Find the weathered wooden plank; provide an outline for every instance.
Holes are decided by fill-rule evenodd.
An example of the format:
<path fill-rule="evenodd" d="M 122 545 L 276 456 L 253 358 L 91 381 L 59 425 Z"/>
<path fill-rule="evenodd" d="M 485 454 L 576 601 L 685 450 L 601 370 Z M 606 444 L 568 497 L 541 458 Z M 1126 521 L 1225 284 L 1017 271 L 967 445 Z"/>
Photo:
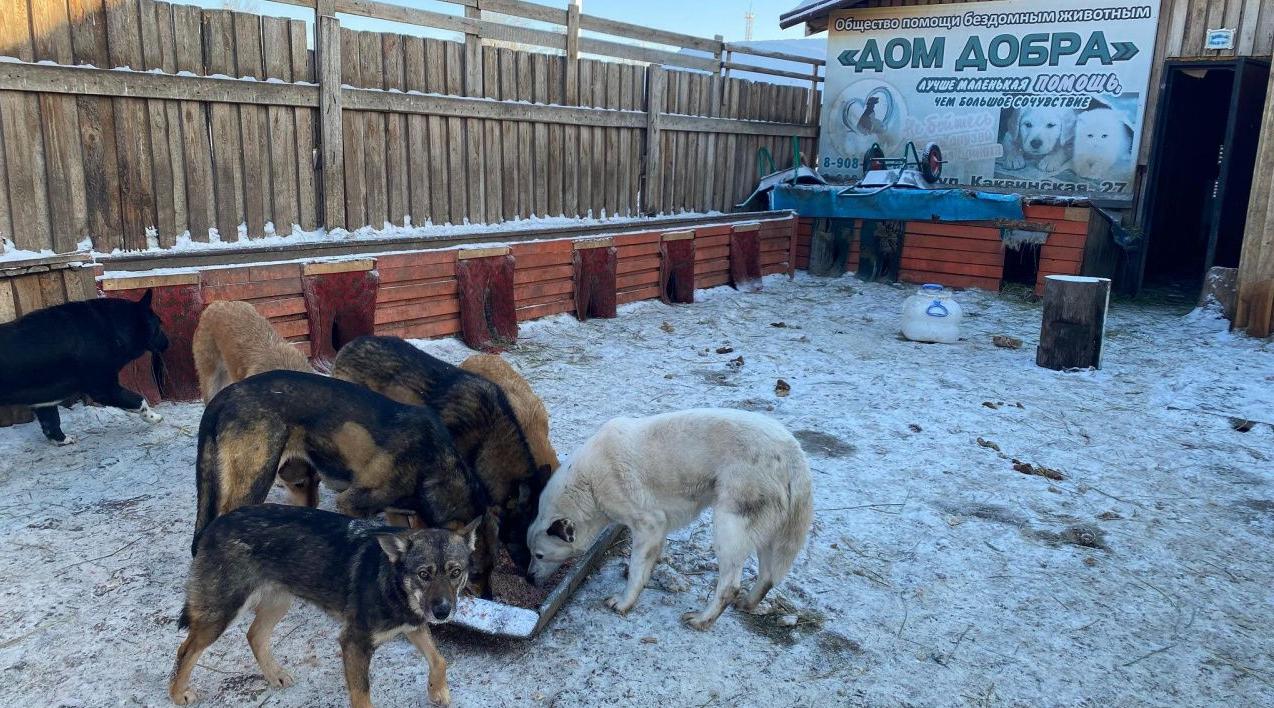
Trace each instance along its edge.
<path fill-rule="evenodd" d="M 341 82 L 342 56 L 344 34 L 336 17 L 322 15 L 317 18 L 316 38 L 317 76 L 319 87 L 319 135 L 321 175 L 321 195 L 323 223 L 329 230 L 349 222 L 344 211 L 350 201 L 345 189 L 346 174 Z"/>
<path fill-rule="evenodd" d="M 619 128 L 605 128 L 605 142 L 604 167 L 606 178 L 605 209 L 608 216 L 615 216 L 619 211 L 619 192 L 620 182 L 619 177 L 620 157 Z M 606 63 L 604 106 L 611 109 L 620 108 L 620 96 L 621 66 L 617 63 Z"/>
<path fill-rule="evenodd" d="M 87 201 L 80 143 L 78 111 L 75 98 L 70 96 L 40 94 L 39 104 L 43 125 L 49 202 L 57 207 L 50 210 L 51 238 L 53 250 L 60 253 L 74 250 L 88 230 Z M 33 38 L 33 56 L 36 61 L 49 60 L 68 65 L 74 63 L 73 46 L 66 4 L 35 1 L 30 6 L 32 27 L 36 29 Z"/>
<path fill-rule="evenodd" d="M 465 121 L 466 144 L 468 149 L 467 193 L 468 218 L 470 222 L 479 223 L 486 221 L 486 196 L 487 160 L 485 153 L 485 128 L 483 122 L 470 118 Z M 463 95 L 473 97 L 483 96 L 483 84 L 482 41 L 478 34 L 468 33 L 465 37 L 462 54 L 463 66 Z M 479 18 L 481 13 L 477 6 L 466 6 L 465 13 L 467 18 Z"/>
<path fill-rule="evenodd" d="M 563 214 L 562 202 L 563 198 L 563 161 L 562 144 L 564 133 L 564 126 L 557 124 L 547 125 L 548 137 L 548 153 L 549 157 L 546 167 L 548 206 L 548 216 L 559 216 Z M 564 57 L 548 57 L 547 103 L 557 105 L 563 103 Z"/>
<path fill-rule="evenodd" d="M 562 159 L 561 163 L 562 197 L 562 214 L 573 217 L 580 215 L 579 187 L 580 173 L 580 129 L 574 125 L 568 124 L 562 126 Z M 577 105 L 579 94 L 578 57 L 573 59 L 569 56 L 563 58 L 563 102 L 569 105 Z M 573 5 L 578 13 L 578 4 Z"/>
<path fill-rule="evenodd" d="M 285 236 L 291 234 L 293 225 L 299 222 L 298 205 L 299 190 L 297 173 L 298 161 L 294 109 L 278 106 L 269 106 L 267 112 L 269 129 L 268 140 L 272 178 L 270 183 L 274 233 Z M 291 39 L 287 19 L 263 17 L 261 21 L 262 47 L 265 78 L 293 82 L 292 70 Z"/>
<path fill-rule="evenodd" d="M 51 249 L 53 245 L 48 208 L 43 147 L 40 122 L 39 106 L 36 97 L 16 92 L 0 91 L 0 128 L 5 138 L 6 165 L 12 226 L 12 238 L 16 248 L 31 250 Z"/>
<path fill-rule="evenodd" d="M 220 241 L 231 242 L 238 240 L 238 230 L 244 216 L 242 146 L 239 121 L 238 106 L 214 101 L 208 107 L 209 114 L 214 186 L 216 195 L 216 227 Z M 202 13 L 202 28 L 205 71 L 210 74 L 231 75 L 234 71 L 234 57 L 232 53 L 234 38 L 232 17 L 228 11 L 207 10 Z"/>
<path fill-rule="evenodd" d="M 186 191 L 186 206 L 189 232 L 193 241 L 204 242 L 209 241 L 209 231 L 215 223 L 217 205 L 213 174 L 212 151 L 209 141 L 209 117 L 203 104 L 195 101 L 182 101 L 177 104 Z M 179 5 L 172 7 L 172 19 L 174 42 L 174 65 L 177 70 L 198 74 L 204 73 L 201 11 L 195 7 Z"/>
<path fill-rule="evenodd" d="M 385 121 L 386 157 L 385 168 L 389 222 L 403 226 L 410 209 L 410 201 L 407 157 L 407 147 L 408 133 L 406 123 L 407 116 L 399 114 L 388 114 Z M 403 36 L 387 32 L 381 35 L 382 42 L 384 89 L 401 91 L 405 89 L 403 70 Z"/>
<path fill-rule="evenodd" d="M 4 146 L 3 120 L 0 120 L 0 254 L 4 253 L 6 248 L 5 241 L 13 239 L 13 224 L 10 211 L 7 170 Z M 7 286 L 0 282 L 0 290 L 7 289 Z M 1 316 L 0 322 L 5 321 Z"/>
<path fill-rule="evenodd" d="M 565 105 L 579 105 L 579 83 L 578 74 L 580 19 L 580 0 L 570 0 L 567 11 L 566 37 L 563 92 Z"/>
<path fill-rule="evenodd" d="M 647 83 L 646 100 L 648 115 L 648 122 L 645 139 L 644 184 L 642 191 L 642 210 L 645 214 L 654 215 L 660 212 L 664 203 L 662 198 L 663 184 L 663 145 L 662 122 L 663 110 L 666 100 L 666 73 L 663 67 L 655 65 L 649 67 L 646 72 Z"/>
<path fill-rule="evenodd" d="M 469 143 L 465 121 L 458 118 L 448 118 L 448 132 L 451 139 L 448 144 L 448 180 L 450 222 L 456 224 L 464 223 L 470 213 L 468 207 L 468 182 L 470 178 L 466 156 L 466 148 Z M 463 55 L 463 45 L 455 42 L 445 42 L 446 90 L 448 94 L 457 96 L 463 93 L 464 78 Z"/>
<path fill-rule="evenodd" d="M 351 110 L 343 110 L 341 116 L 345 166 L 345 227 L 352 231 L 367 225 L 366 197 L 365 122 L 361 114 Z M 360 59 L 361 49 L 357 33 L 341 28 L 340 33 L 340 82 L 350 85 L 361 85 L 360 73 L 361 67 Z"/>
<path fill-rule="evenodd" d="M 631 158 L 629 166 L 630 176 L 630 197 L 631 213 L 635 215 L 642 213 L 641 199 L 642 179 L 645 132 L 641 130 L 628 130 Z M 632 101 L 629 109 L 645 112 L 646 68 L 641 66 L 633 66 L 632 85 Z"/>
<path fill-rule="evenodd" d="M 519 213 L 518 195 L 521 176 L 518 171 L 518 127 L 512 120 L 505 120 L 501 122 L 502 174 L 502 213 L 504 219 L 518 218 Z M 504 100 L 516 99 L 516 61 L 513 50 L 501 47 L 498 51 L 499 97 Z"/>
<path fill-rule="evenodd" d="M 364 156 L 366 175 L 367 222 L 373 229 L 382 230 L 389 220 L 387 193 L 386 153 L 386 120 L 389 116 L 373 112 L 366 112 L 362 114 L 365 135 Z M 358 86 L 380 89 L 384 87 L 383 62 L 383 51 L 379 34 L 370 32 L 358 32 L 359 41 L 360 79 Z"/>
<path fill-rule="evenodd" d="M 428 120 L 430 155 L 430 176 L 431 218 L 434 223 L 442 224 L 450 220 L 448 181 L 448 156 L 449 130 L 445 118 L 431 115 Z M 427 89 L 430 93 L 444 93 L 446 89 L 445 74 L 446 70 L 445 51 L 442 41 L 434 39 L 425 39 L 426 58 L 425 62 Z"/>
<path fill-rule="evenodd" d="M 521 120 L 517 125 L 518 129 L 519 169 L 519 190 L 518 194 L 519 214 L 520 218 L 529 218 L 535 214 L 535 201 L 536 177 L 534 173 L 535 165 L 535 148 L 533 124 Z M 521 101 L 531 102 L 534 96 L 533 89 L 533 80 L 532 57 L 529 52 L 517 51 L 515 55 L 516 71 L 516 98 Z"/>
<path fill-rule="evenodd" d="M 181 104 L 175 101 L 164 101 L 164 107 L 168 148 L 172 179 L 173 229 L 174 236 L 189 232 L 189 196 L 186 184 L 186 158 L 183 147 Z M 177 72 L 175 29 L 172 4 L 165 2 L 154 3 L 161 53 L 161 67 L 165 73 L 173 74 Z M 161 232 L 160 237 L 161 246 L 166 238 Z"/>
<path fill-rule="evenodd" d="M 722 209 L 718 186 L 717 148 L 721 135 L 717 133 L 710 133 L 705 136 L 705 151 L 703 160 L 704 180 L 704 200 L 701 207 L 706 210 L 718 210 Z M 721 86 L 722 80 L 719 75 L 714 75 L 709 78 L 708 92 L 706 96 L 708 103 L 705 115 L 712 117 L 719 117 L 721 108 Z"/>
<path fill-rule="evenodd" d="M 550 160 L 557 160 L 558 156 L 549 154 L 548 124 L 534 123 L 533 128 L 534 164 L 534 190 L 533 213 L 542 216 L 550 216 L 548 198 L 549 189 L 548 174 L 548 164 Z M 532 56 L 532 100 L 537 104 L 548 104 L 548 55 L 537 53 Z"/>
<path fill-rule="evenodd" d="M 178 232 L 176 223 L 177 195 L 167 116 L 166 103 L 160 100 L 147 100 L 146 104 L 147 132 L 150 142 L 149 148 L 152 156 L 152 175 L 156 220 L 154 226 L 155 244 L 161 247 L 169 247 L 175 243 Z M 141 34 L 142 66 L 142 70 L 163 69 L 163 51 L 155 5 L 151 0 L 140 0 L 134 9 L 138 12 Z M 184 192 L 179 200 L 184 202 Z"/>
<path fill-rule="evenodd" d="M 609 179 L 614 177 L 613 171 L 608 175 L 607 154 L 606 127 L 593 127 L 592 173 L 594 182 L 590 209 L 595 217 L 600 217 L 607 207 L 607 196 L 610 187 Z M 598 108 L 606 107 L 607 95 L 606 91 L 608 74 L 607 63 L 593 60 L 591 105 Z"/>
<path fill-rule="evenodd" d="M 577 128 L 579 145 L 577 161 L 578 169 L 577 194 L 577 215 L 586 216 L 591 213 L 593 206 L 593 197 L 596 178 L 594 174 L 593 145 L 593 131 L 588 127 L 582 126 Z M 579 59 L 577 71 L 579 87 L 579 101 L 582 106 L 592 105 L 593 61 Z"/>
<path fill-rule="evenodd" d="M 482 124 L 483 128 L 484 150 L 483 170 L 485 174 L 483 199 L 486 223 L 499 223 L 503 218 L 503 187 L 504 181 L 501 171 L 503 156 L 503 142 L 501 124 L 494 120 L 484 120 Z M 483 80 L 483 95 L 488 98 L 499 98 L 499 64 L 498 53 L 495 47 L 483 46 L 481 53 Z"/>
<path fill-rule="evenodd" d="M 95 250 L 107 252 L 123 246 L 119 190 L 114 105 L 110 98 L 82 95 L 77 97 L 79 131 L 86 191 L 87 227 Z M 105 10 L 99 0 L 68 0 L 67 7 L 72 16 L 79 18 L 71 27 L 73 49 L 76 63 L 106 66 L 109 61 L 107 42 Z"/>
<path fill-rule="evenodd" d="M 271 183 L 268 137 L 268 115 L 265 107 L 243 105 L 239 107 L 239 119 L 242 139 L 244 207 L 248 238 L 265 236 L 265 225 L 271 212 L 270 193 L 265 186 Z M 233 18 L 236 76 L 263 79 L 264 75 L 261 47 L 261 17 L 252 14 L 235 12 Z"/>
<path fill-rule="evenodd" d="M 723 198 L 725 206 L 725 211 L 731 211 L 737 201 L 735 196 L 737 171 L 738 136 L 734 134 L 728 134 L 724 142 L 725 151 L 720 170 L 724 179 Z M 725 79 L 723 115 L 727 118 L 737 118 L 739 107 L 739 81 L 734 79 Z"/>
<path fill-rule="evenodd" d="M 410 200 L 410 213 L 414 224 L 423 225 L 429 221 L 431 213 L 430 193 L 429 141 L 427 119 L 422 114 L 407 115 L 408 164 Z M 425 46 L 423 38 L 407 36 L 403 38 L 404 72 L 405 89 L 422 92 L 426 90 Z"/>
<path fill-rule="evenodd" d="M 52 236 L 48 209 L 45 159 L 40 120 L 40 107 L 37 96 L 5 91 L 0 93 L 0 128 L 6 137 L 5 145 L 10 205 L 14 232 L 14 243 L 19 248 L 36 250 L 52 248 Z M 24 0 L 7 3 L 0 13 L 0 35 L 9 41 L 4 51 L 24 61 L 32 61 L 34 57 L 30 28 L 29 8 Z"/>
<path fill-rule="evenodd" d="M 292 109 L 295 144 L 298 224 L 305 230 L 314 230 L 321 222 L 318 188 L 319 178 L 316 162 L 315 121 L 316 111 L 306 107 Z M 307 35 L 305 21 L 291 20 L 288 24 L 289 52 L 292 81 L 315 82 L 313 61 L 307 45 Z"/>
<path fill-rule="evenodd" d="M 631 166 L 633 162 L 630 148 L 629 131 L 617 129 L 617 147 L 615 156 L 617 180 L 617 195 L 616 214 L 627 215 L 632 212 L 633 205 L 630 199 L 631 181 Z M 620 74 L 618 82 L 618 102 L 614 107 L 629 110 L 634 109 L 633 96 L 633 76 L 637 67 L 633 65 L 620 66 Z"/>

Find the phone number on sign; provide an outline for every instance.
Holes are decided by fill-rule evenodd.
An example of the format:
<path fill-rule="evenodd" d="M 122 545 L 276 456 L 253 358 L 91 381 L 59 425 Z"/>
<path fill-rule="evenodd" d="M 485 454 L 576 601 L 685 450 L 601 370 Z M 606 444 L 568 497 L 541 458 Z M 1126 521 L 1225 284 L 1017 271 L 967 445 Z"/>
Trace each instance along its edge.
<path fill-rule="evenodd" d="M 823 169 L 833 168 L 840 169 L 858 169 L 860 166 L 860 158 L 839 158 L 823 157 Z"/>

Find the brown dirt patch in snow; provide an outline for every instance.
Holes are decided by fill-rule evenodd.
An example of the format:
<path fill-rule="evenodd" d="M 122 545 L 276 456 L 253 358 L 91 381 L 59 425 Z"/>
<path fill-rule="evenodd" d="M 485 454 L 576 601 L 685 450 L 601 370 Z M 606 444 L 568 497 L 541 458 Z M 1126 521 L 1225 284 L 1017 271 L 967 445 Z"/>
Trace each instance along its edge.
<path fill-rule="evenodd" d="M 800 430 L 792 432 L 807 453 L 830 458 L 841 458 L 853 455 L 856 451 L 856 447 L 830 434 L 811 430 Z"/>

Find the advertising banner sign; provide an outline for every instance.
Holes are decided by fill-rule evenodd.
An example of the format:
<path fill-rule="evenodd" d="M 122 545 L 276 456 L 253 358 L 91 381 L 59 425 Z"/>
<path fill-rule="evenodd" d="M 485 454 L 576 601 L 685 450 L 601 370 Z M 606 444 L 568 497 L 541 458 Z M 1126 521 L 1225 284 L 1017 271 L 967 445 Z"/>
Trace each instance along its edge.
<path fill-rule="evenodd" d="M 864 155 L 876 143 L 888 157 L 901 156 L 905 143 L 911 140 L 922 153 L 929 142 L 939 144 L 945 160 L 942 183 L 1046 193 L 1090 192 L 1114 195 L 1131 193 L 1156 33 L 1158 1 L 1117 1 L 1097 5 L 1081 0 L 1002 0 L 967 4 L 877 8 L 834 13 L 829 21 L 828 62 L 822 119 L 820 171 L 830 177 L 860 177 Z"/>

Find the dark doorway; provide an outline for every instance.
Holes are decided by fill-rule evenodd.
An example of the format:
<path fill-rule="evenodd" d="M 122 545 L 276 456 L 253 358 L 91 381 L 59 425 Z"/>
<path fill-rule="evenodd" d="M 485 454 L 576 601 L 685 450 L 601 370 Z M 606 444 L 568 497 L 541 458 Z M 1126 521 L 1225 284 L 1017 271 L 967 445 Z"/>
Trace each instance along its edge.
<path fill-rule="evenodd" d="M 1135 289 L 1146 287 L 1198 292 L 1204 274 L 1210 266 L 1237 266 L 1254 172 L 1261 115 L 1269 72 L 1268 62 L 1243 58 L 1232 62 L 1167 64 L 1155 135 L 1151 150 L 1147 195 L 1142 221 L 1147 240 Z"/>

